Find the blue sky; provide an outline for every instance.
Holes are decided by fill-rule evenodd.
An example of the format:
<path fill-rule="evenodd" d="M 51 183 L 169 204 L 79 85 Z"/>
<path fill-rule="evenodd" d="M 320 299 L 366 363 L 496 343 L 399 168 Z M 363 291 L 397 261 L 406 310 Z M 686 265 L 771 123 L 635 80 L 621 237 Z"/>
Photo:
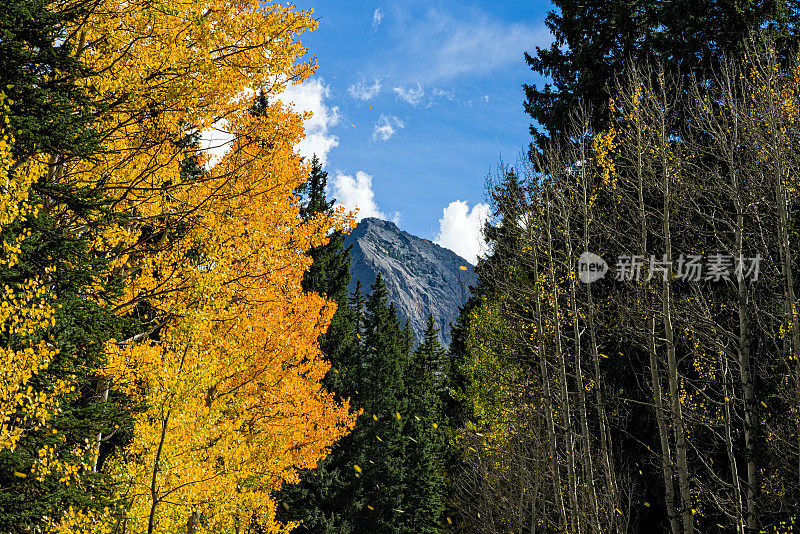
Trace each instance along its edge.
<path fill-rule="evenodd" d="M 359 207 L 361 216 L 377 215 L 395 221 L 405 231 L 447 245 L 474 262 L 478 223 L 486 214 L 484 184 L 487 176 L 501 160 L 512 164 L 529 143 L 529 118 L 524 114 L 522 84 L 543 82 L 524 63 L 523 51 L 550 44 L 552 38 L 543 23 L 550 2 L 437 1 L 359 2 L 304 0 L 297 3 L 299 9 L 313 8 L 320 28 L 300 38 L 318 60 L 318 70 L 303 86 L 289 88 L 286 95 L 298 106 L 316 113 L 307 125 L 308 138 L 299 149 L 301 153 L 316 152 L 323 155 L 332 194 L 347 208 Z"/>

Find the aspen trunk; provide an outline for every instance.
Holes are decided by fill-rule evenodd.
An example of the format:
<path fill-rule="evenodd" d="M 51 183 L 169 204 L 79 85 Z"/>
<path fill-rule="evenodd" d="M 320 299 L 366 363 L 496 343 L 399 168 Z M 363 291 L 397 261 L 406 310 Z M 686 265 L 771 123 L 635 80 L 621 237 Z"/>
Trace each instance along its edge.
<path fill-rule="evenodd" d="M 599 533 L 601 532 L 597 493 L 594 481 L 594 463 L 592 458 L 591 441 L 588 425 L 588 419 L 586 393 L 583 377 L 582 364 L 581 337 L 577 301 L 576 281 L 574 272 L 569 272 L 570 286 L 570 302 L 573 328 L 576 387 L 578 393 L 579 413 L 582 437 L 581 444 L 583 459 L 584 482 L 591 510 L 590 524 L 592 531 Z M 568 268 L 572 268 L 574 256 L 568 209 L 564 212 Z"/>
<path fill-rule="evenodd" d="M 110 384 L 110 378 L 103 378 L 98 385 L 97 391 L 98 395 L 97 395 L 102 403 L 106 403 L 108 399 Z M 97 472 L 101 442 L 102 442 L 102 432 L 98 432 L 94 445 L 94 455 L 92 461 L 92 471 Z"/>
<path fill-rule="evenodd" d="M 557 454 L 557 437 L 553 413 L 554 406 L 547 367 L 545 347 L 543 337 L 543 328 L 539 279 L 538 247 L 534 247 L 534 262 L 535 292 L 538 346 L 538 358 L 540 377 L 541 382 L 544 389 L 545 413 L 547 425 L 548 453 L 551 465 L 555 498 L 557 502 L 558 511 L 561 519 L 563 528 L 567 528 L 567 517 L 563 495 L 560 471 Z"/>
<path fill-rule="evenodd" d="M 726 358 L 721 346 L 720 349 L 720 364 L 723 376 L 723 409 L 724 427 L 726 448 L 731 474 L 736 510 L 736 522 L 737 534 L 745 534 L 745 523 L 742 511 L 742 498 L 740 480 L 736 458 L 734 451 L 731 427 L 730 393 L 728 388 L 729 372 L 726 362 Z"/>
<path fill-rule="evenodd" d="M 661 452 L 660 456 L 664 486 L 666 510 L 672 534 L 680 534 L 675 503 L 673 466 L 671 449 L 661 386 L 660 372 L 658 364 L 655 334 L 655 318 L 651 310 L 651 302 L 650 293 L 644 286 L 640 290 L 640 299 L 646 311 L 647 331 L 647 350 L 649 354 L 650 375 L 653 392 L 655 415 L 658 429 Z M 634 96 L 631 103 L 633 108 L 636 139 L 634 148 L 637 158 L 635 165 L 637 180 L 637 199 L 639 216 L 640 234 L 638 251 L 641 257 L 647 256 L 648 231 L 647 216 L 644 198 L 644 177 L 645 167 L 643 156 L 645 148 L 643 127 L 644 121 L 638 97 Z M 636 86 L 640 85 L 639 76 L 632 81 Z"/>
<path fill-rule="evenodd" d="M 620 532 L 619 525 L 616 520 L 617 489 L 613 461 L 613 450 L 612 443 L 601 385 L 602 381 L 600 370 L 600 359 L 597 340 L 594 312 L 595 312 L 591 284 L 587 284 L 587 319 L 590 338 L 590 348 L 593 366 L 593 374 L 596 409 L 598 413 L 598 422 L 600 433 L 600 453 L 605 471 L 608 506 L 607 514 L 610 519 L 609 532 Z M 588 186 L 583 165 L 584 178 L 582 182 L 582 190 L 583 198 L 582 202 L 583 214 L 582 243 L 584 252 L 590 252 L 589 222 L 590 216 Z M 582 150 L 584 159 L 586 158 L 585 150 Z"/>
<path fill-rule="evenodd" d="M 755 443 L 754 436 L 759 423 L 756 415 L 754 387 L 751 364 L 749 319 L 747 313 L 748 295 L 743 273 L 739 273 L 737 278 L 738 316 L 738 338 L 736 347 L 739 366 L 739 375 L 744 401 L 744 426 L 743 430 L 745 450 L 747 483 L 746 484 L 746 509 L 745 518 L 746 528 L 749 533 L 754 533 L 758 531 L 756 510 L 756 499 L 758 487 L 757 478 L 757 469 L 755 461 Z M 735 252 L 739 258 L 744 258 L 744 227 L 745 221 L 743 203 L 741 197 L 741 189 L 738 181 L 733 153 L 729 150 L 728 164 L 733 192 L 733 199 L 736 212 L 735 245 Z M 739 130 L 734 126 L 734 134 Z"/>
<path fill-rule="evenodd" d="M 191 513 L 187 522 L 187 534 L 197 534 L 199 525 L 199 515 L 196 511 Z"/>
<path fill-rule="evenodd" d="M 680 383 L 672 322 L 670 274 L 665 272 L 662 283 L 662 316 L 667 355 L 667 366 L 671 405 L 671 420 L 676 442 L 676 464 L 678 476 L 682 523 L 684 534 L 691 534 L 694 530 L 687 455 L 688 449 L 680 390 Z M 672 265 L 672 240 L 670 224 L 672 190 L 671 185 L 672 177 L 671 164 L 668 157 L 670 133 L 667 129 L 665 113 L 666 98 L 664 92 L 663 79 L 659 87 L 662 102 L 658 106 L 659 133 L 658 146 L 660 151 L 663 194 L 663 215 L 662 227 L 665 249 L 665 265 Z"/>
<path fill-rule="evenodd" d="M 567 373 L 565 360 L 562 347 L 562 337 L 560 325 L 561 317 L 559 303 L 559 294 L 556 275 L 556 268 L 554 263 L 551 221 L 551 197 L 547 195 L 547 218 L 546 222 L 548 241 L 548 251 L 550 282 L 552 286 L 554 307 L 555 353 L 558 368 L 561 393 L 561 402 L 562 422 L 565 429 L 564 439 L 565 443 L 565 454 L 567 458 L 567 470 L 571 516 L 569 531 L 578 534 L 582 532 L 578 510 L 577 483 L 575 472 L 575 457 L 574 438 L 572 426 L 571 410 L 569 402 Z"/>

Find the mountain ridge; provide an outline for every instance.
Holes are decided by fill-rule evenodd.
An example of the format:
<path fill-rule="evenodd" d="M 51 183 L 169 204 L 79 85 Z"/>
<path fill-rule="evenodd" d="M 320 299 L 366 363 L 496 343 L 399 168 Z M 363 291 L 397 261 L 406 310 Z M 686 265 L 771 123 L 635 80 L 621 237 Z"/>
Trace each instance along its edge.
<path fill-rule="evenodd" d="M 469 262 L 452 251 L 423 238 L 418 237 L 399 229 L 395 223 L 375 218 L 366 218 L 361 220 L 345 239 L 345 246 L 350 247 L 351 263 L 351 294 L 359 280 L 367 292 L 379 272 L 386 286 L 389 300 L 394 303 L 401 321 L 407 320 L 416 338 L 421 340 L 428 314 L 432 313 L 440 332 L 440 340 L 446 345 L 450 343 L 450 323 L 455 322 L 461 305 L 469 298 L 469 288 L 475 278 L 473 267 Z"/>

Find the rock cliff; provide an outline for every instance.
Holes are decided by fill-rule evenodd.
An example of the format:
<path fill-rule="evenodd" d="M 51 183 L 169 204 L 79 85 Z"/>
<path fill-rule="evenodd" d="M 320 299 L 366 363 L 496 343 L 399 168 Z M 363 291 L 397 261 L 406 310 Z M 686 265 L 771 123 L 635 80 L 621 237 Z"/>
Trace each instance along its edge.
<path fill-rule="evenodd" d="M 379 272 L 386 285 L 389 298 L 394 303 L 401 321 L 408 320 L 417 339 L 421 339 L 428 313 L 432 313 L 441 333 L 441 341 L 447 345 L 450 341 L 450 323 L 455 322 L 460 307 L 469 296 L 469 287 L 473 282 L 475 276 L 471 265 L 455 253 L 431 242 L 402 231 L 394 223 L 374 218 L 364 218 L 345 240 L 345 246 L 351 246 L 351 293 L 359 279 L 367 292 Z"/>

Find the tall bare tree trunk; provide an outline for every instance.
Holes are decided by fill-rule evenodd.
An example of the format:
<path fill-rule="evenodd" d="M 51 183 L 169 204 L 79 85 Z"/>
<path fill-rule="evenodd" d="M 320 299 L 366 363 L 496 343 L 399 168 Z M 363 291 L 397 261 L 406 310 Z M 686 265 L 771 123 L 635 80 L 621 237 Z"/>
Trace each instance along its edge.
<path fill-rule="evenodd" d="M 691 534 L 694 529 L 687 455 L 688 447 L 680 390 L 680 381 L 672 321 L 671 288 L 671 272 L 665 272 L 663 276 L 661 297 L 662 303 L 662 317 L 667 355 L 667 366 L 671 405 L 671 420 L 676 442 L 676 467 L 678 472 L 679 492 L 681 506 L 680 510 L 684 534 Z M 662 174 L 663 201 L 662 228 L 665 250 L 664 260 L 667 266 L 671 265 L 673 256 L 671 229 L 672 165 L 669 152 L 671 134 L 667 125 L 667 101 L 663 71 L 660 71 L 660 82 L 658 86 L 660 101 L 654 106 L 658 125 L 658 148 L 660 152 L 660 170 Z"/>
<path fill-rule="evenodd" d="M 548 244 L 548 253 L 550 282 L 552 287 L 554 308 L 555 354 L 558 367 L 561 393 L 561 409 L 562 423 L 565 429 L 564 439 L 565 443 L 565 454 L 567 458 L 567 470 L 571 516 L 570 525 L 568 529 L 571 533 L 578 534 L 582 533 L 577 493 L 577 481 L 575 473 L 575 459 L 574 436 L 572 426 L 572 421 L 568 390 L 568 380 L 565 360 L 562 347 L 561 316 L 559 304 L 559 291 L 553 252 L 552 223 L 551 217 L 552 197 L 548 194 L 546 198 L 546 221 Z"/>
<path fill-rule="evenodd" d="M 591 449 L 591 436 L 588 425 L 588 415 L 585 383 L 583 378 L 580 321 L 577 304 L 578 299 L 574 266 L 576 262 L 572 241 L 573 237 L 570 221 L 571 206 L 569 202 L 569 197 L 565 195 L 561 206 L 564 219 L 564 223 L 568 277 L 570 284 L 570 303 L 572 316 L 576 388 L 578 393 L 579 413 L 582 437 L 581 442 L 582 446 L 584 481 L 590 507 L 591 517 L 589 521 L 593 531 L 600 533 L 601 529 L 597 493 L 594 474 L 595 469 Z M 580 161 L 585 162 L 581 166 L 582 183 L 586 181 L 585 170 L 586 152 L 583 146 L 583 134 L 582 136 Z M 599 383 L 594 385 L 599 388 Z"/>
<path fill-rule="evenodd" d="M 107 403 L 111 380 L 107 377 L 103 377 L 97 387 L 97 395 L 103 404 Z M 98 466 L 101 442 L 102 442 L 102 432 L 98 432 L 94 444 L 94 454 L 92 460 L 92 471 L 96 472 Z"/>
<path fill-rule="evenodd" d="M 539 261 L 538 246 L 534 245 L 533 251 L 534 255 L 535 304 L 537 325 L 538 351 L 538 358 L 540 378 L 544 390 L 545 412 L 547 425 L 548 451 L 552 472 L 554 491 L 562 528 L 566 528 L 568 523 L 563 494 L 563 490 L 557 452 L 557 437 L 553 413 L 554 406 L 546 360 L 546 351 L 543 338 L 543 326 L 541 304 L 541 295 L 539 281 Z"/>
<path fill-rule="evenodd" d="M 653 300 L 647 287 L 641 287 L 639 301 L 643 304 L 647 329 L 647 350 L 649 357 L 650 377 L 661 452 L 660 456 L 667 516 L 672 534 L 680 534 L 675 501 L 673 463 L 665 410 L 658 362 L 655 332 L 656 324 L 651 304 Z M 646 257 L 648 244 L 648 220 L 644 194 L 644 179 L 645 169 L 644 154 L 646 149 L 644 135 L 645 124 L 642 112 L 641 93 L 643 74 L 637 68 L 632 68 L 632 74 L 629 80 L 629 92 L 622 92 L 627 98 L 627 104 L 631 109 L 635 138 L 632 150 L 636 157 L 635 165 L 637 203 L 640 231 L 638 250 L 639 257 Z"/>
<path fill-rule="evenodd" d="M 739 375 L 744 401 L 744 426 L 743 430 L 745 450 L 747 484 L 746 485 L 746 504 L 745 523 L 748 534 L 758 533 L 756 506 L 758 487 L 757 478 L 758 474 L 755 458 L 755 434 L 759 424 L 755 406 L 755 397 L 750 348 L 750 331 L 748 313 L 748 295 L 744 273 L 740 272 L 737 277 L 738 319 L 738 338 L 736 346 L 739 366 Z M 734 122 L 731 133 L 731 147 L 728 151 L 727 164 L 730 175 L 734 206 L 736 213 L 735 240 L 735 254 L 744 261 L 744 234 L 745 218 L 741 187 L 737 170 L 737 163 L 734 159 L 735 146 L 739 144 L 738 133 L 739 129 L 738 112 L 733 96 L 732 82 L 726 79 L 728 105 L 732 112 Z"/>
<path fill-rule="evenodd" d="M 602 389 L 602 379 L 600 369 L 600 358 L 596 333 L 595 312 L 592 290 L 592 283 L 586 285 L 588 309 L 586 313 L 590 338 L 590 349 L 593 366 L 593 378 L 595 385 L 594 390 L 600 436 L 600 454 L 605 472 L 608 510 L 606 514 L 610 522 L 607 529 L 611 532 L 620 532 L 620 525 L 616 520 L 616 510 L 618 503 L 618 496 L 615 472 L 613 461 L 613 448 Z M 590 253 L 590 236 L 589 232 L 590 208 L 590 196 L 588 190 L 588 178 L 585 170 L 587 166 L 581 165 L 581 171 L 583 178 L 581 182 L 583 226 L 582 231 L 582 244 L 583 252 Z M 588 160 L 583 135 L 581 144 L 582 160 Z"/>

